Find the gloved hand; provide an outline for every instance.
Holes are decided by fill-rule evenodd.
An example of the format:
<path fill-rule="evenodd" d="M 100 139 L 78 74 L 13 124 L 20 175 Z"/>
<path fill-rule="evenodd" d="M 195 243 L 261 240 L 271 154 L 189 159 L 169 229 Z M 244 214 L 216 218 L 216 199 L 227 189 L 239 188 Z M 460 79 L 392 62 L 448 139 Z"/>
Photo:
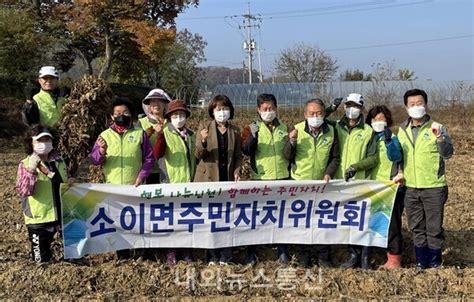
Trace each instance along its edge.
<path fill-rule="evenodd" d="M 331 104 L 332 109 L 335 111 L 336 111 L 338 107 L 339 107 L 342 102 L 343 98 L 337 98 L 333 99 L 333 100 Z"/>
<path fill-rule="evenodd" d="M 150 126 L 150 127 L 146 129 L 147 136 L 150 137 L 154 134 L 155 131 L 153 126 Z"/>
<path fill-rule="evenodd" d="M 253 123 L 248 127 L 250 127 L 251 135 L 255 138 L 257 138 L 257 134 L 259 130 L 259 128 L 258 124 L 254 123 Z"/>
<path fill-rule="evenodd" d="M 35 153 L 32 153 L 32 154 L 29 159 L 28 167 L 29 171 L 33 173 L 37 171 L 36 170 L 41 162 L 41 160 L 39 156 Z"/>
<path fill-rule="evenodd" d="M 387 143 L 391 141 L 392 137 L 392 132 L 390 128 L 389 127 L 385 127 L 384 130 L 385 143 L 386 141 Z"/>
<path fill-rule="evenodd" d="M 345 181 L 348 182 L 350 178 L 354 177 L 357 171 L 356 170 L 354 167 L 350 166 L 345 172 Z"/>

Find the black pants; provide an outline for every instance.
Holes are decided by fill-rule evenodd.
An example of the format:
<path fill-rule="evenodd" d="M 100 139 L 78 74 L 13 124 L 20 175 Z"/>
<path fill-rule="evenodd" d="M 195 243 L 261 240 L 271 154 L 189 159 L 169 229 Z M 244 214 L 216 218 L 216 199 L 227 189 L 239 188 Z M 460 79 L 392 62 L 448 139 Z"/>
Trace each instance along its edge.
<path fill-rule="evenodd" d="M 56 224 L 52 224 L 48 223 L 50 224 L 30 225 L 27 226 L 28 231 L 29 239 L 31 243 L 31 254 L 33 261 L 38 263 L 49 262 L 52 258 L 51 245 L 53 241 L 56 230 Z"/>
<path fill-rule="evenodd" d="M 448 194 L 448 190 L 447 185 L 443 187 L 422 189 L 408 188 L 407 189 L 405 197 L 405 204 L 408 220 L 409 227 L 413 234 L 413 238 L 415 247 L 424 247 L 426 246 L 432 249 L 441 249 L 444 241 L 444 231 L 443 227 L 444 209 L 444 205 L 447 200 Z"/>
<path fill-rule="evenodd" d="M 398 192 L 397 192 L 392 213 L 389 229 L 388 238 L 387 252 L 394 255 L 401 255 L 403 248 L 402 225 L 402 216 L 404 208 L 404 200 L 405 196 L 406 188 L 399 188 Z"/>

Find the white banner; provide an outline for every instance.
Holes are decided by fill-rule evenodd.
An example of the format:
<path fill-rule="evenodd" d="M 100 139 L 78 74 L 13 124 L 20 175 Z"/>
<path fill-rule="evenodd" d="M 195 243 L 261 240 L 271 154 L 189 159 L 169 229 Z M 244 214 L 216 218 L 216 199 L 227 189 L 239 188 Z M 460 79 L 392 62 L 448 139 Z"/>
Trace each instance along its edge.
<path fill-rule="evenodd" d="M 360 181 L 331 181 L 328 185 L 321 181 L 289 181 L 278 181 L 214 182 L 202 183 L 148 185 L 139 186 L 100 184 L 75 184 L 62 194 L 63 232 L 65 258 L 78 258 L 88 254 L 101 253 L 124 249 L 153 247 L 158 248 L 216 248 L 260 244 L 349 244 L 386 247 L 391 214 L 398 186 L 392 182 Z"/>

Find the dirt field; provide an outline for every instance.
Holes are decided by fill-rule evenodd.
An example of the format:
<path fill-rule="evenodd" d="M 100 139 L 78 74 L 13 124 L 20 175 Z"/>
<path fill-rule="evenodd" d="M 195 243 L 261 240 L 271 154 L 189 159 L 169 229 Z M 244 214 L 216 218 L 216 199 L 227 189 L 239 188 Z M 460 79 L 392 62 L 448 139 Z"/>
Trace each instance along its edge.
<path fill-rule="evenodd" d="M 433 115 L 447 126 L 455 144 L 455 155 L 447 163 L 447 173 L 449 184 L 449 199 L 445 208 L 445 228 L 446 242 L 444 252 L 444 265 L 443 269 L 419 271 L 414 268 L 411 237 L 405 228 L 404 269 L 393 271 L 372 270 L 368 271 L 313 268 L 307 271 L 293 263 L 288 267 L 281 267 L 274 260 L 275 251 L 268 247 L 262 248 L 257 252 L 260 262 L 252 268 L 241 265 L 207 267 L 202 261 L 202 251 L 195 251 L 196 258 L 201 259 L 192 265 L 180 263 L 173 270 L 164 265 L 162 258 L 157 261 L 139 260 L 117 261 L 114 254 L 90 256 L 86 265 L 72 264 L 60 261 L 39 266 L 29 260 L 29 245 L 21 211 L 20 201 L 14 189 L 18 161 L 25 156 L 18 138 L 0 139 L 0 296 L 0 300 L 89 299 L 107 300 L 128 299 L 179 299 L 183 298 L 222 299 L 226 297 L 237 300 L 279 298 L 339 299 L 344 298 L 367 299 L 454 299 L 465 300 L 474 299 L 474 224 L 473 195 L 474 141 L 470 116 L 474 114 L 473 105 L 448 112 L 439 110 Z M 336 265 L 345 259 L 345 249 L 336 246 L 334 258 Z M 384 262 L 383 251 L 377 249 L 374 256 L 374 268 Z M 241 249 L 235 249 L 234 255 L 240 262 L 245 252 Z M 60 257 L 61 244 L 59 240 L 55 243 L 56 258 Z"/>

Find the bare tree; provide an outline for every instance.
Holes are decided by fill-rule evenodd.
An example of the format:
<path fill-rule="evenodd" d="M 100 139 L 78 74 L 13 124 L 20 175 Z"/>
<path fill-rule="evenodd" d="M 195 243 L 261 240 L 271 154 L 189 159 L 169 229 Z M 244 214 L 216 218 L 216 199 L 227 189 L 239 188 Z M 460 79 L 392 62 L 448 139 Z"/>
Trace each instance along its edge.
<path fill-rule="evenodd" d="M 337 60 L 318 47 L 301 43 L 292 48 L 285 49 L 280 54 L 275 63 L 278 74 L 285 77 L 290 81 L 299 82 L 322 82 L 330 80 L 334 77 L 338 68 L 337 64 Z"/>

